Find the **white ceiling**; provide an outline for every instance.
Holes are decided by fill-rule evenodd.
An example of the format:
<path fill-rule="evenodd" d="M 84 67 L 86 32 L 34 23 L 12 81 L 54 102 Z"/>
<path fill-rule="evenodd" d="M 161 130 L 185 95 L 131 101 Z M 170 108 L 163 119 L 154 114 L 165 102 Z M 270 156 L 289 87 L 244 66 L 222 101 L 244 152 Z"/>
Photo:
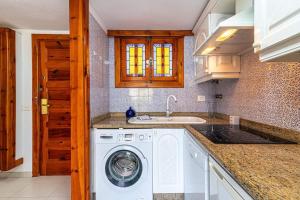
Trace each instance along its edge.
<path fill-rule="evenodd" d="M 90 0 L 91 5 L 102 22 L 107 29 L 160 30 L 191 30 L 195 24 L 208 0 Z M 13 28 L 30 29 L 55 30 L 69 30 L 69 0 L 0 0 L 0 25 Z"/>
<path fill-rule="evenodd" d="M 9 27 L 13 28 L 45 30 L 69 30 L 69 0 L 0 0 L 0 25 Z"/>
<path fill-rule="evenodd" d="M 90 0 L 92 6 L 107 29 L 134 30 L 192 30 L 192 29 L 204 8 L 208 1 L 209 0 Z"/>

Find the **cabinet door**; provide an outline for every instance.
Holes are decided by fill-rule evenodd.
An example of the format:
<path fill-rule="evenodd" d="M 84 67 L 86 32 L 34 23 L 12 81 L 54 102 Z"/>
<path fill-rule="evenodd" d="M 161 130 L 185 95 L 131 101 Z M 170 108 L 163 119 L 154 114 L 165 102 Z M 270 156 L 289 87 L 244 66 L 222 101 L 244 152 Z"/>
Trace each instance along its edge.
<path fill-rule="evenodd" d="M 209 184 L 210 192 L 210 200 L 253 200 L 237 183 L 234 179 L 232 179 L 230 175 L 225 172 L 219 164 L 210 157 L 209 160 L 209 178 L 210 186 Z"/>
<path fill-rule="evenodd" d="M 153 150 L 153 187 L 154 193 L 183 193 L 183 138 L 184 130 L 178 129 L 158 129 L 154 131 Z"/>
<path fill-rule="evenodd" d="M 216 171 L 216 168 L 210 167 L 210 200 L 243 200 L 243 199 L 232 187 L 224 178 L 219 171 Z"/>
<path fill-rule="evenodd" d="M 208 61 L 208 68 L 209 72 L 207 73 L 213 73 L 218 72 L 222 73 L 227 72 L 240 72 L 240 56 L 209 56 Z"/>
<path fill-rule="evenodd" d="M 261 56 L 261 60 L 266 61 L 266 60 L 275 59 L 278 57 L 283 56 L 289 53 L 292 53 L 300 49 L 299 35 L 300 31 L 300 0 L 255 0 L 255 13 L 254 17 L 255 29 L 255 41 L 254 43 L 255 51 L 262 51 Z"/>
<path fill-rule="evenodd" d="M 201 56 L 195 55 L 194 58 L 195 74 L 195 79 L 203 77 L 207 75 L 208 73 L 207 56 Z"/>
<path fill-rule="evenodd" d="M 197 30 L 195 34 L 195 46 L 194 51 L 196 51 L 206 40 L 209 35 L 209 20 L 208 22 L 209 17 L 207 16 L 203 21 L 202 23 Z"/>
<path fill-rule="evenodd" d="M 271 0 L 267 0 L 267 5 L 265 5 L 266 10 L 265 10 L 264 14 L 269 17 L 265 17 L 267 26 L 266 34 L 266 39 L 269 44 L 270 45 L 282 40 L 287 39 L 296 35 L 300 33 L 300 0 L 277 0 L 275 1 Z M 291 27 L 291 29 L 288 28 Z"/>
<path fill-rule="evenodd" d="M 184 194 L 184 200 L 207 200 L 208 198 L 208 154 L 202 150 L 200 146 L 193 141 L 192 137 L 187 132 L 184 137 Z"/>

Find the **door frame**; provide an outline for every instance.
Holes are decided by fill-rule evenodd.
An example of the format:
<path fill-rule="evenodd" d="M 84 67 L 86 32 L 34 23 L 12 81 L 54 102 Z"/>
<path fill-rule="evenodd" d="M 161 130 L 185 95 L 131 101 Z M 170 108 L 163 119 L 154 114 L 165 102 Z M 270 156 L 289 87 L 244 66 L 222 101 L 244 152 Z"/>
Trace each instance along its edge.
<path fill-rule="evenodd" d="M 71 75 L 70 79 L 71 89 L 71 200 L 90 200 L 90 98 L 90 89 L 89 74 L 90 70 L 89 65 L 89 0 L 69 0 L 69 11 L 70 41 L 70 71 Z M 32 99 L 33 105 L 33 120 L 36 120 L 36 114 L 38 114 L 39 108 L 36 103 L 38 101 L 35 99 L 37 92 L 37 87 L 35 86 Z M 33 60 L 33 63 L 36 63 L 33 67 L 33 87 L 38 80 L 37 74 L 37 60 Z M 33 175 L 39 175 L 37 174 L 39 167 L 35 169 L 39 157 L 33 157 Z M 35 124 L 33 130 L 33 140 L 37 140 L 39 124 Z M 33 141 L 35 145 L 33 148 L 33 153 L 39 147 L 37 142 Z M 34 42 L 33 44 L 33 55 L 37 56 L 37 52 L 34 52 Z"/>
<path fill-rule="evenodd" d="M 35 177 L 40 175 L 40 156 L 41 150 L 40 146 L 41 142 L 41 134 L 40 129 L 41 131 L 40 122 L 41 118 L 40 107 L 40 94 L 39 90 L 40 80 L 39 76 L 40 72 L 40 65 L 39 61 L 40 57 L 39 52 L 39 43 L 41 40 L 62 39 L 66 40 L 70 38 L 69 34 L 32 34 L 32 127 L 33 125 L 32 132 L 32 176 Z"/>

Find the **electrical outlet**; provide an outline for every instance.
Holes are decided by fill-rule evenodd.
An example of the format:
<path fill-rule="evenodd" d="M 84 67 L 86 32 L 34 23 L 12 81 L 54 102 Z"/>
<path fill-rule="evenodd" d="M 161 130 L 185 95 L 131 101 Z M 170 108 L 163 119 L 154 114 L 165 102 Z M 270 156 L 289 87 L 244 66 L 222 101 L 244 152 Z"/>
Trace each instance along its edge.
<path fill-rule="evenodd" d="M 104 63 L 105 65 L 109 65 L 113 63 L 108 60 L 105 60 Z"/>
<path fill-rule="evenodd" d="M 200 102 L 205 102 L 205 96 L 199 95 L 197 97 L 197 101 Z"/>

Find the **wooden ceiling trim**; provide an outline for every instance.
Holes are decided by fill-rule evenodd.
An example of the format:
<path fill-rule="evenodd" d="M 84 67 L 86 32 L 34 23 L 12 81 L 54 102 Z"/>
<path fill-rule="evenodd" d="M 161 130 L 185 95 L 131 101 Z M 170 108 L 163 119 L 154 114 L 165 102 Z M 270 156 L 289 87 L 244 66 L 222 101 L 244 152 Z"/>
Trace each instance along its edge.
<path fill-rule="evenodd" d="M 172 36 L 177 37 L 188 36 L 192 36 L 194 35 L 192 31 L 193 30 L 108 30 L 107 35 L 111 37 L 131 36 Z"/>

